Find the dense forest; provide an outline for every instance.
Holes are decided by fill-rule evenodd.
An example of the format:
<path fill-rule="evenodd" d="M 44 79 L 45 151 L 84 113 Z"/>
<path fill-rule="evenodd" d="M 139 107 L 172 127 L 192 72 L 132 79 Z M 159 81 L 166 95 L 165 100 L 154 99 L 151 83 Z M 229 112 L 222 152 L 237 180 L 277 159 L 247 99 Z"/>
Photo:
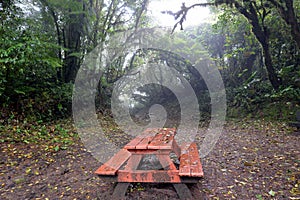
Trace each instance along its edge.
<path fill-rule="evenodd" d="M 80 97 L 94 95 L 96 112 L 106 132 L 112 132 L 114 143 L 123 144 L 126 137 L 118 135 L 123 130 L 115 124 L 113 109 L 129 109 L 130 117 L 138 124 L 146 125 L 149 121 L 151 106 L 158 104 L 165 108 L 168 118 L 164 127 L 179 126 L 181 104 L 173 90 L 162 84 L 143 84 L 149 80 L 139 79 L 141 74 L 140 67 L 146 63 L 152 66 L 158 82 L 163 80 L 164 73 L 170 74 L 175 78 L 168 78 L 166 83 L 173 86 L 181 82 L 187 81 L 194 93 L 199 107 L 199 127 L 206 127 L 211 119 L 211 95 L 206 78 L 195 69 L 194 63 L 209 59 L 220 73 L 226 93 L 226 125 L 234 141 L 241 136 L 233 131 L 245 133 L 246 142 L 238 139 L 236 146 L 243 145 L 243 150 L 251 149 L 248 145 L 259 145 L 249 138 L 252 133 L 269 141 L 271 146 L 278 141 L 290 141 L 291 146 L 284 146 L 289 142 L 283 142 L 280 151 L 283 155 L 288 152 L 287 163 L 292 163 L 288 172 L 273 165 L 269 173 L 275 170 L 283 171 L 281 175 L 268 174 L 270 177 L 285 176 L 265 191 L 251 190 L 243 198 L 269 199 L 275 196 L 284 198 L 290 195 L 296 200 L 300 193 L 299 184 L 299 156 L 295 150 L 299 144 L 299 136 L 284 139 L 280 136 L 297 130 L 287 124 L 296 119 L 296 114 L 300 109 L 300 0 L 209 0 L 191 4 L 181 2 L 177 10 L 159 10 L 162 14 L 174 17 L 176 21 L 168 27 L 162 27 L 153 20 L 149 6 L 150 0 L 0 0 L 0 7 L 0 133 L 0 143 L 2 152 L 7 152 L 2 157 L 10 162 L 0 162 L 0 168 L 10 174 L 18 162 L 12 155 L 16 152 L 20 153 L 19 159 L 31 158 L 27 149 L 36 148 L 38 152 L 52 152 L 51 160 L 34 155 L 46 162 L 37 162 L 31 165 L 21 164 L 27 175 L 39 175 L 47 172 L 33 170 L 33 165 L 47 166 L 66 155 L 55 154 L 75 144 L 74 149 L 89 158 L 81 162 L 95 162 L 83 149 L 80 142 L 72 121 L 72 103 L 77 100 L 74 96 L 77 75 L 96 49 L 109 54 L 109 62 L 101 63 L 100 71 L 95 65 L 93 69 L 93 80 L 78 80 L 95 86 L 95 91 L 84 91 Z M 132 35 L 127 33 L 139 33 L 150 36 L 150 48 L 140 48 L 135 51 L 122 52 L 122 40 L 129 42 Z M 204 194 L 222 198 L 239 197 L 234 195 L 243 193 L 243 189 L 229 193 L 216 189 L 218 184 L 204 179 Z M 190 11 L 203 6 L 210 10 L 210 21 L 201 22 L 196 26 L 188 26 L 188 20 L 198 20 L 187 18 Z M 91 188 L 84 187 L 88 194 L 101 199 L 101 195 L 93 193 L 93 188 L 99 187 L 94 179 L 88 179 Z M 13 180 L 13 184 L 27 187 L 28 179 L 22 176 Z M 219 147 L 233 152 L 233 146 L 224 141 Z M 243 167 L 254 167 L 259 161 L 243 161 Z M 132 186 L 131 192 L 145 190 L 143 185 Z M 14 186 L 4 183 L 0 187 L 7 192 Z M 30 145 L 17 150 L 9 146 L 17 144 Z M 51 196 L 56 198 L 60 191 L 47 189 Z M 223 175 L 207 170 L 208 174 L 221 177 Z M 204 166 L 214 166 L 209 160 L 204 160 Z M 132 85 L 123 80 L 127 77 L 134 81 Z M 170 72 L 160 72 L 166 66 L 170 68 Z M 112 100 L 116 92 L 123 97 Z M 286 183 L 288 189 L 275 188 Z M 247 182 L 235 182 L 239 186 L 244 186 Z M 186 103 L 191 100 L 189 96 L 185 96 Z M 40 195 L 38 186 L 34 191 Z M 72 194 L 76 195 L 77 184 Z M 254 149 L 265 148 L 265 146 L 259 146 Z M 274 157 L 277 163 L 281 160 Z M 96 163 L 89 167 L 97 167 Z M 259 169 L 265 168 L 264 163 Z M 175 49 L 173 52 L 165 49 Z M 42 144 L 37 147 L 32 144 Z M 278 150 L 276 145 L 272 150 Z M 194 55 L 198 56 L 195 61 Z"/>
<path fill-rule="evenodd" d="M 46 1 L 3 1 L 1 5 L 1 85 L 0 89 L 2 118 L 16 117 L 38 119 L 52 119 L 70 116 L 71 110 L 72 84 L 76 78 L 76 74 L 87 54 L 100 44 L 107 42 L 110 36 L 123 31 L 155 26 L 147 14 L 147 7 L 148 1 L 113 1 L 109 2 L 101 1 Z M 172 41 L 176 44 L 189 43 L 192 48 L 183 50 L 187 53 L 196 50 L 205 51 L 217 65 L 222 75 L 227 92 L 229 111 L 233 116 L 238 112 L 242 112 L 246 115 L 259 112 L 264 116 L 287 119 L 292 118 L 299 101 L 299 46 L 300 36 L 298 15 L 300 6 L 298 1 L 252 1 L 248 2 L 240 1 L 217 1 L 192 6 L 211 6 L 211 12 L 217 17 L 213 23 L 203 23 L 196 27 L 187 27 Z M 98 106 L 100 110 L 109 108 L 112 85 L 121 77 L 128 72 L 129 68 L 123 69 L 120 64 L 114 62 L 113 66 L 108 67 L 100 79 L 98 95 L 100 100 Z M 192 7 L 182 6 L 180 12 L 169 11 L 179 22 L 173 26 L 181 25 L 183 30 L 185 16 Z M 179 66 L 180 59 L 173 55 L 173 66 L 184 72 L 184 67 Z M 159 36 L 161 41 L 171 33 L 167 31 Z M 190 75 L 195 83 L 201 82 L 201 78 Z M 172 57 L 160 52 L 161 57 Z"/>

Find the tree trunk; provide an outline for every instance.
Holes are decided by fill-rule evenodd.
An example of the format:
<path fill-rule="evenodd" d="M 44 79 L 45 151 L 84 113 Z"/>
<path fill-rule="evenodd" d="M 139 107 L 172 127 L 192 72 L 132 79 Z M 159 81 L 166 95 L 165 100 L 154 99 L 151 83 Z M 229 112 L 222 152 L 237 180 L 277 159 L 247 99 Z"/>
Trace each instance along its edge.
<path fill-rule="evenodd" d="M 296 17 L 295 11 L 293 5 L 293 0 L 285 0 L 285 7 L 277 1 L 275 0 L 267 0 L 276 7 L 279 12 L 279 13 L 282 18 L 286 23 L 288 25 L 291 27 L 291 34 L 299 49 L 300 47 L 300 29 L 299 24 L 297 20 L 297 15 Z"/>
<path fill-rule="evenodd" d="M 75 80 L 76 74 L 80 66 L 80 62 L 79 59 L 76 54 L 80 53 L 80 35 L 78 23 L 71 23 L 68 28 L 67 31 L 67 45 L 68 51 L 67 51 L 65 60 L 64 65 L 64 81 L 67 83 L 71 82 Z"/>
<path fill-rule="evenodd" d="M 269 44 L 269 37 L 266 28 L 263 29 L 264 31 L 257 25 L 254 25 L 252 31 L 253 29 L 253 32 L 260 43 L 262 47 L 264 60 L 264 63 L 266 67 L 268 75 L 269 80 L 275 90 L 278 90 L 281 84 L 281 82 L 274 68 L 272 58 L 270 53 Z"/>
<path fill-rule="evenodd" d="M 291 26 L 291 34 L 296 43 L 299 49 L 300 47 L 300 29 L 299 25 L 297 21 L 297 19 L 293 6 L 293 0 L 286 0 L 286 6 L 287 8 L 285 18 L 284 18 L 287 24 Z"/>
<path fill-rule="evenodd" d="M 65 30 L 66 30 L 65 34 L 66 36 L 65 40 L 66 47 L 68 50 L 66 52 L 66 56 L 64 62 L 64 67 L 63 71 L 64 81 L 67 83 L 75 81 L 76 75 L 78 70 L 79 70 L 81 62 L 79 57 L 81 52 L 81 36 L 83 31 L 84 15 L 85 14 L 73 14 L 74 11 L 70 9 L 69 12 L 69 21 L 70 21 Z M 83 9 L 78 11 L 84 11 L 84 6 L 83 4 Z M 82 0 L 77 0 L 79 4 Z"/>
<path fill-rule="evenodd" d="M 58 16 L 57 18 L 56 14 L 52 8 L 51 9 L 50 11 L 54 20 L 55 25 L 56 29 L 57 39 L 58 44 L 60 47 L 60 49 L 58 51 L 58 56 L 60 61 L 62 61 L 62 40 L 60 28 L 58 21 Z M 62 69 L 59 67 L 57 70 L 57 78 L 59 81 L 63 81 L 62 78 Z"/>
<path fill-rule="evenodd" d="M 272 59 L 270 54 L 269 47 L 268 43 L 264 43 L 266 44 L 262 44 L 264 60 L 265 65 L 268 73 L 268 77 L 272 85 L 275 90 L 278 90 L 281 84 L 281 82 L 277 75 L 275 71 L 272 63 Z"/>
<path fill-rule="evenodd" d="M 236 1 L 235 0 L 235 5 L 239 12 L 245 16 L 252 26 L 252 31 L 261 45 L 263 50 L 264 62 L 268 73 L 268 77 L 272 85 L 275 90 L 278 90 L 281 84 L 281 82 L 275 71 L 272 60 L 269 47 L 269 30 L 264 25 L 264 20 L 267 15 L 267 13 L 263 13 L 263 16 L 259 19 L 257 12 L 258 12 L 252 4 L 247 5 L 250 7 L 244 7 Z M 261 24 L 260 22 L 259 20 L 261 20 Z"/>
<path fill-rule="evenodd" d="M 61 36 L 62 32 L 59 24 L 59 20 L 58 15 L 55 11 L 55 10 L 51 4 L 46 0 L 40 0 L 41 4 L 45 7 L 44 9 L 49 11 L 50 14 L 53 19 L 54 24 L 55 26 L 57 41 L 58 46 L 61 47 L 59 50 L 58 48 L 57 54 L 60 61 L 62 61 L 62 35 Z M 63 81 L 62 72 L 62 68 L 57 68 L 57 75 L 56 79 L 59 81 Z"/>

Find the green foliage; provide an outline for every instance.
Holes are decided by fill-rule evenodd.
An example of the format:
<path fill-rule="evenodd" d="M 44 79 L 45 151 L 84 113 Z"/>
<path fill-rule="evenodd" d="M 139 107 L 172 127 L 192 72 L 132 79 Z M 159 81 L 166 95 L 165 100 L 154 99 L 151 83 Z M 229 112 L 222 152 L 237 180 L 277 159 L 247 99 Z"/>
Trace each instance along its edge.
<path fill-rule="evenodd" d="M 37 0 L 22 2 L 4 0 L 0 12 L 0 95 L 2 118 L 8 119 L 12 116 L 19 116 L 33 120 L 49 120 L 69 116 L 71 109 L 72 82 L 85 55 L 98 45 L 103 43 L 115 33 L 140 26 L 148 26 L 149 22 L 144 12 L 147 1 L 143 0 L 135 1 L 113 1 L 109 2 L 81 0 L 82 1 Z M 247 113 L 254 112 L 270 105 L 289 105 L 284 107 L 290 112 L 290 105 L 297 105 L 299 98 L 299 85 L 300 69 L 299 50 L 290 31 L 290 27 L 279 13 L 278 8 L 271 5 L 263 7 L 267 4 L 257 1 L 256 11 L 260 21 L 267 31 L 269 48 L 273 66 L 282 83 L 277 91 L 273 90 L 268 79 L 268 72 L 264 65 L 264 58 L 261 46 L 253 32 L 253 25 L 232 5 L 224 4 L 213 11 L 218 15 L 215 24 L 203 24 L 196 28 L 192 28 L 171 36 L 164 33 L 153 33 L 156 37 L 152 42 L 168 46 L 173 45 L 178 50 L 177 54 L 183 55 L 187 58 L 190 54 L 199 55 L 209 55 L 215 62 L 220 70 L 228 92 L 228 99 L 230 107 L 241 109 Z M 97 98 L 98 108 L 104 109 L 109 107 L 113 84 L 129 70 L 144 63 L 143 55 L 137 56 L 131 66 L 125 69 L 122 65 L 126 55 L 121 55 L 112 62 L 107 68 L 100 79 Z M 148 53 L 152 59 L 168 60 L 168 64 L 183 74 L 186 79 L 191 82 L 201 102 L 208 99 L 202 78 L 194 74 L 188 60 L 184 61 L 176 55 L 165 52 L 159 53 Z M 299 2 L 294 2 L 294 9 L 299 17 Z M 242 5 L 247 9 L 254 1 L 249 2 Z M 39 9 L 29 8 L 30 4 L 35 5 Z M 206 109 L 206 103 L 199 106 Z M 23 10 L 17 7 L 22 4 Z"/>
<path fill-rule="evenodd" d="M 9 0 L 3 2 L 0 12 L 1 21 L 0 32 L 0 101 L 2 105 L 2 117 L 8 117 L 13 114 L 18 115 L 23 118 L 27 117 L 31 120 L 43 119 L 44 120 L 68 116 L 71 111 L 71 105 L 72 85 L 70 82 L 74 81 L 77 71 L 85 54 L 90 51 L 97 45 L 105 41 L 108 35 L 112 34 L 116 31 L 124 30 L 136 25 L 136 20 L 144 21 L 145 1 L 114 1 L 106 4 L 100 1 L 92 1 L 84 0 L 80 1 L 70 0 L 66 1 L 50 0 L 37 0 L 21 2 Z M 112 84 L 119 76 L 120 67 L 117 64 L 107 71 L 107 76 L 101 78 L 101 90 L 107 93 Z M 131 21 L 127 21 L 129 10 L 135 11 L 132 16 Z M 97 10 L 97 12 L 92 12 L 92 10 Z"/>
<path fill-rule="evenodd" d="M 258 17 L 266 16 L 263 20 L 264 26 L 269 31 L 268 39 L 269 49 L 275 72 L 279 77 L 282 83 L 277 92 L 272 88 L 270 84 L 267 70 L 265 70 L 264 59 L 262 49 L 257 40 L 249 21 L 234 8 L 226 5 L 221 6 L 213 11 L 218 15 L 217 21 L 212 25 L 200 25 L 198 33 L 198 39 L 204 45 L 219 67 L 226 86 L 229 109 L 229 114 L 237 117 L 242 113 L 246 116 L 250 115 L 256 117 L 269 116 L 275 118 L 280 117 L 286 119 L 290 119 L 295 106 L 299 106 L 299 78 L 300 74 L 299 57 L 299 51 L 290 33 L 290 28 L 279 14 L 276 8 L 271 7 L 265 8 L 257 2 L 257 11 Z M 264 9 L 271 12 L 263 13 Z M 263 115 L 257 115 L 260 111 Z M 245 4 L 243 6 L 250 6 Z"/>
<path fill-rule="evenodd" d="M 235 89 L 227 88 L 227 93 L 229 108 L 229 115 L 235 117 L 243 115 L 249 117 L 259 118 L 263 117 L 267 119 L 275 120 L 281 118 L 279 119 L 289 120 L 293 119 L 295 113 L 298 108 L 299 110 L 300 88 L 294 88 L 291 86 L 275 91 L 268 82 L 255 79 L 253 81 L 241 87 Z"/>
<path fill-rule="evenodd" d="M 28 116 L 33 119 L 40 118 L 54 117 L 55 115 L 60 116 L 66 113 L 67 104 L 70 104 L 71 96 L 71 91 L 70 86 L 66 86 L 56 82 L 56 75 L 57 71 L 62 65 L 55 52 L 60 48 L 57 44 L 53 43 L 51 36 L 46 33 L 41 35 L 37 31 L 43 32 L 41 21 L 36 21 L 25 17 L 22 12 L 18 7 L 12 7 L 12 9 L 2 22 L 3 26 L 0 27 L 0 32 L 2 32 L 0 39 L 0 98 L 3 108 L 8 110 L 12 113 L 16 113 L 23 117 Z M 2 118 L 11 114 L 3 110 Z"/>

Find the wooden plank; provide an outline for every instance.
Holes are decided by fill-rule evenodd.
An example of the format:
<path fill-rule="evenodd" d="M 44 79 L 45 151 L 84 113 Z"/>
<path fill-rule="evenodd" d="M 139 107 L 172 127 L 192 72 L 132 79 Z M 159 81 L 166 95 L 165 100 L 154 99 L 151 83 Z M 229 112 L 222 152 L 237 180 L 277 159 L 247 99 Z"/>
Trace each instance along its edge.
<path fill-rule="evenodd" d="M 128 159 L 131 155 L 131 153 L 125 149 L 121 149 L 120 151 L 109 160 L 101 166 L 95 171 L 96 174 L 101 175 L 115 175 L 117 171 Z"/>
<path fill-rule="evenodd" d="M 174 145 L 172 144 L 175 142 L 174 138 L 176 133 L 176 129 L 174 128 L 169 128 L 166 130 L 165 131 L 163 139 L 163 144 L 161 144 L 159 148 L 162 149 L 173 149 Z"/>
<path fill-rule="evenodd" d="M 136 149 L 148 149 L 148 146 L 149 144 L 152 140 L 154 136 L 148 136 L 150 137 L 143 138 L 140 143 L 136 145 Z"/>
<path fill-rule="evenodd" d="M 143 154 L 141 155 L 152 154 L 154 153 L 158 150 L 152 149 L 127 149 L 133 154 Z"/>
<path fill-rule="evenodd" d="M 173 144 L 175 135 L 176 133 L 177 132 L 172 129 L 169 129 L 165 131 L 164 136 L 162 140 L 162 144 L 159 147 L 159 149 L 171 149 L 175 146 Z"/>
<path fill-rule="evenodd" d="M 154 136 L 159 130 L 160 129 L 155 128 L 152 129 L 148 128 L 140 135 L 139 135 L 124 146 L 124 149 L 147 149 L 147 147 L 149 143 L 149 141 L 151 141 Z"/>
<path fill-rule="evenodd" d="M 194 177 L 202 177 L 203 175 L 203 171 L 202 166 L 201 164 L 199 155 L 196 143 L 192 143 L 189 148 L 189 152 L 190 166 L 191 176 Z"/>
<path fill-rule="evenodd" d="M 184 144 L 183 144 L 181 148 L 180 162 L 179 171 L 179 176 L 190 176 L 190 164 L 188 148 L 189 148 L 190 144 L 186 144 L 188 143 Z"/>
<path fill-rule="evenodd" d="M 159 132 L 159 129 L 149 129 L 149 128 L 145 130 L 141 136 L 143 138 L 140 143 L 136 145 L 136 149 L 147 149 L 149 144 L 157 133 Z"/>
<path fill-rule="evenodd" d="M 184 144 L 181 149 L 180 163 L 179 170 L 179 175 L 182 176 L 202 177 L 203 177 L 203 171 L 196 143 L 192 143 L 190 144 Z"/>
<path fill-rule="evenodd" d="M 163 136 L 163 134 L 160 130 L 160 132 L 156 134 L 152 140 L 148 145 L 148 149 L 159 149 L 160 145 L 161 147 Z"/>
<path fill-rule="evenodd" d="M 198 183 L 200 179 L 200 177 L 192 177 L 186 176 L 182 176 L 180 177 L 181 183 Z M 118 177 L 116 176 L 100 175 L 98 176 L 103 180 L 107 182 L 114 182 L 114 183 L 118 181 Z"/>
<path fill-rule="evenodd" d="M 162 128 L 164 129 L 160 129 L 159 133 L 155 135 L 155 136 L 148 146 L 148 149 L 172 149 L 173 142 L 174 138 L 176 132 L 174 128 Z"/>
<path fill-rule="evenodd" d="M 151 137 L 149 136 L 153 137 L 160 132 L 161 128 L 148 128 L 144 131 L 143 132 L 143 133 L 137 137 L 147 138 L 145 137 Z"/>
<path fill-rule="evenodd" d="M 178 170 L 136 170 L 132 171 L 120 170 L 118 172 L 118 182 L 136 182 L 155 183 L 181 183 L 181 180 L 179 175 L 178 174 Z"/>
<path fill-rule="evenodd" d="M 124 146 L 124 149 L 135 149 L 136 148 L 136 144 L 137 146 L 141 141 L 143 138 L 141 137 L 137 137 L 135 138 L 129 142 L 129 143 Z"/>

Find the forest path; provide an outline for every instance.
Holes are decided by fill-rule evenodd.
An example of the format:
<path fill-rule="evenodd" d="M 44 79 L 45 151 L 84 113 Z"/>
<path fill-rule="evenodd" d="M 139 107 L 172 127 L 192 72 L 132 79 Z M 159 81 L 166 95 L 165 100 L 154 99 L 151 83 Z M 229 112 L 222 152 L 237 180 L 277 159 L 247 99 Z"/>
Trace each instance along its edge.
<path fill-rule="evenodd" d="M 196 199 L 300 199 L 300 135 L 295 133 L 287 133 L 287 126 L 283 123 L 277 123 L 250 120 L 243 122 L 235 123 L 231 122 L 227 123 L 222 135 L 212 152 L 206 157 L 202 159 L 202 163 L 205 177 L 196 185 L 190 186 Z M 108 199 L 115 183 L 110 183 L 94 175 L 94 172 L 101 164 L 87 152 L 80 140 L 75 140 L 76 142 L 65 150 L 51 151 L 38 144 L 14 143 L 2 142 L 0 148 L 0 199 Z M 126 195 L 126 199 L 178 199 L 175 191 L 170 184 L 135 184 L 130 186 Z"/>

